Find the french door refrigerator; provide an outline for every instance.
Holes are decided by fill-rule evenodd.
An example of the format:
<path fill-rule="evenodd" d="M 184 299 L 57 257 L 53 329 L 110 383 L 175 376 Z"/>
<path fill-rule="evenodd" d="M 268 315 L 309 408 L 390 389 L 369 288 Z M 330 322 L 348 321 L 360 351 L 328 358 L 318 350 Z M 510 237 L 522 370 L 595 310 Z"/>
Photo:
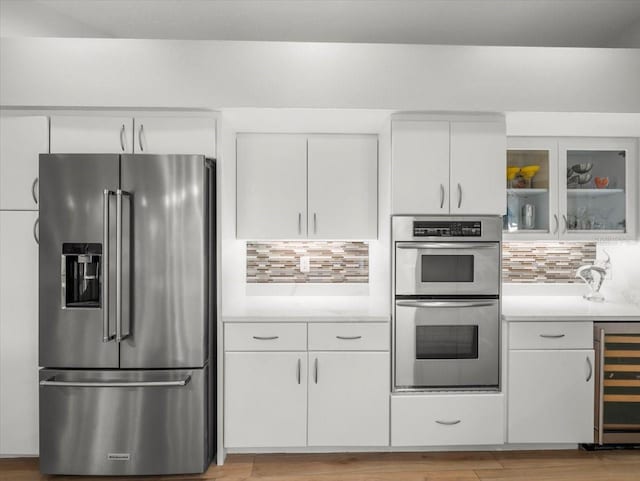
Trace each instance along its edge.
<path fill-rule="evenodd" d="M 178 155 L 42 154 L 39 165 L 40 192 L 39 259 L 40 468 L 43 473 L 81 475 L 143 475 L 204 472 L 212 460 L 214 451 L 215 383 L 215 161 L 199 156 Z"/>

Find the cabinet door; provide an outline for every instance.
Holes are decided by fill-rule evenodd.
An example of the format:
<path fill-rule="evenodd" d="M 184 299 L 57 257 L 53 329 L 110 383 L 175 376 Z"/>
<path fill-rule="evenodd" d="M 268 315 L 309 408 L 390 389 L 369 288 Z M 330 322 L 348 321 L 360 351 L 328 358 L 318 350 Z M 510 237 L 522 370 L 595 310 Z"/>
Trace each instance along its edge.
<path fill-rule="evenodd" d="M 74 116 L 53 116 L 51 120 L 51 128 L 50 141 L 51 153 L 133 153 L 133 119 L 129 117 L 96 117 Z"/>
<path fill-rule="evenodd" d="M 593 443 L 594 395 L 594 350 L 529 350 L 515 351 L 511 350 L 509 355 L 508 414 L 508 443 Z"/>
<path fill-rule="evenodd" d="M 389 354 L 385 352 L 309 352 L 309 397 L 308 442 L 310 446 L 388 446 L 389 439 Z"/>
<path fill-rule="evenodd" d="M 306 445 L 307 387 L 306 352 L 226 352 L 225 357 L 225 447 L 297 447 Z"/>
<path fill-rule="evenodd" d="M 180 154 L 203 155 L 214 158 L 216 154 L 216 122 L 214 118 L 182 117 L 136 117 L 134 121 L 135 125 L 134 152 L 148 154 Z"/>
<path fill-rule="evenodd" d="M 309 238 L 354 239 L 371 239 L 377 237 L 377 175 L 378 171 L 377 152 L 377 137 L 372 135 L 315 135 L 308 138 L 308 200 Z"/>
<path fill-rule="evenodd" d="M 449 121 L 407 121 L 392 121 L 392 214 L 449 214 Z"/>
<path fill-rule="evenodd" d="M 237 139 L 237 237 L 249 239 L 292 239 L 307 238 L 307 142 L 305 136 L 290 134 L 238 134 Z"/>
<path fill-rule="evenodd" d="M 637 176 L 636 170 L 637 160 L 637 141 L 633 139 L 577 138 L 566 138 L 559 141 L 559 211 L 562 218 L 561 239 L 635 239 L 637 208 L 636 192 Z"/>
<path fill-rule="evenodd" d="M 0 211 L 0 417 L 0 455 L 37 455 L 38 451 L 38 249 L 34 236 L 34 225 L 38 216 L 37 212 Z"/>
<path fill-rule="evenodd" d="M 558 211 L 558 171 L 557 140 L 553 138 L 529 137 L 509 137 L 507 141 L 507 211 L 504 224 L 504 240 L 549 240 L 558 238 L 561 224 L 561 220 Z"/>
<path fill-rule="evenodd" d="M 457 122 L 451 122 L 451 180 L 450 184 L 451 198 L 451 214 L 471 214 L 502 215 L 506 214 L 506 185 L 505 181 L 506 161 L 506 136 L 504 122 Z"/>
<path fill-rule="evenodd" d="M 49 126 L 47 117 L 0 117 L 0 210 L 38 210 L 37 195 L 38 159 L 39 153 L 49 153 Z"/>

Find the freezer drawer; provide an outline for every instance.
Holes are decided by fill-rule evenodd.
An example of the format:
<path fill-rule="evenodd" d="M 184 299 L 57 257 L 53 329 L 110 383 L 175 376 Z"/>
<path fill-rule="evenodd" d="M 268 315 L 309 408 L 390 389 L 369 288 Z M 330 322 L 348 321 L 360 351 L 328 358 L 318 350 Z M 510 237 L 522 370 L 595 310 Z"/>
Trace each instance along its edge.
<path fill-rule="evenodd" d="M 40 371 L 40 470 L 47 474 L 90 475 L 148 475 L 204 472 L 210 461 L 208 443 L 213 443 L 213 433 L 208 431 L 209 422 L 208 365 L 201 369 L 138 371 L 77 371 L 44 369 Z"/>

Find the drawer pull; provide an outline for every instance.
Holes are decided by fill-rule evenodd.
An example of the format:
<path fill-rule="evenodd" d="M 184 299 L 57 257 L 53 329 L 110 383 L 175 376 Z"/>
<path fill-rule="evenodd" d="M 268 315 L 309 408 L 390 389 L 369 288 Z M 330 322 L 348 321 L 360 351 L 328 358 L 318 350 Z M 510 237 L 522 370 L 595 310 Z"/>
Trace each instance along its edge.
<path fill-rule="evenodd" d="M 561 338 L 565 337 L 565 334 L 540 334 L 540 337 L 545 338 L 553 338 L 553 339 L 557 338 Z"/>
<path fill-rule="evenodd" d="M 274 340 L 279 338 L 279 336 L 253 336 L 253 339 L 260 340 Z"/>
<path fill-rule="evenodd" d="M 589 382 L 591 379 L 593 375 L 593 366 L 590 358 L 587 355 L 586 360 L 586 361 L 588 369 L 588 374 L 586 380 L 586 382 Z"/>
<path fill-rule="evenodd" d="M 456 425 L 460 423 L 461 421 L 462 420 L 444 421 L 440 420 L 436 420 L 435 422 L 441 425 L 445 425 L 449 426 L 452 425 Z"/>
<path fill-rule="evenodd" d="M 355 336 L 343 336 L 337 335 L 336 338 L 342 340 L 354 340 L 361 339 L 362 337 L 361 335 Z"/>

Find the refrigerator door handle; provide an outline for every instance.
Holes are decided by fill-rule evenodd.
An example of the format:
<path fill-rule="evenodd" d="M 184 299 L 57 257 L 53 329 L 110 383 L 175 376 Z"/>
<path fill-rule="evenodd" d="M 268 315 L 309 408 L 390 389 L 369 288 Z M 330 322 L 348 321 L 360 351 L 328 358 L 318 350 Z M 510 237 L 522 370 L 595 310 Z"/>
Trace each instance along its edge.
<path fill-rule="evenodd" d="M 107 343 L 116 337 L 109 332 L 110 309 L 109 283 L 109 264 L 110 242 L 110 196 L 114 194 L 112 190 L 105 189 L 103 192 L 103 241 L 102 264 L 102 274 L 103 278 L 102 285 L 102 303 L 103 325 L 103 335 L 102 342 Z"/>
<path fill-rule="evenodd" d="M 178 380 L 156 381 L 122 381 L 124 382 L 114 381 L 103 382 L 95 381 L 56 381 L 55 377 L 40 381 L 41 386 L 77 387 L 121 387 L 125 388 L 134 387 L 160 387 L 181 386 L 185 386 L 191 381 L 191 376 L 187 375 L 184 379 Z"/>
<path fill-rule="evenodd" d="M 129 335 L 127 334 L 123 334 L 122 329 L 122 244 L 122 229 L 123 225 L 122 212 L 122 202 L 123 196 L 128 196 L 131 194 L 120 189 L 116 189 L 116 194 L 116 278 L 116 335 L 115 340 L 119 343 Z"/>

